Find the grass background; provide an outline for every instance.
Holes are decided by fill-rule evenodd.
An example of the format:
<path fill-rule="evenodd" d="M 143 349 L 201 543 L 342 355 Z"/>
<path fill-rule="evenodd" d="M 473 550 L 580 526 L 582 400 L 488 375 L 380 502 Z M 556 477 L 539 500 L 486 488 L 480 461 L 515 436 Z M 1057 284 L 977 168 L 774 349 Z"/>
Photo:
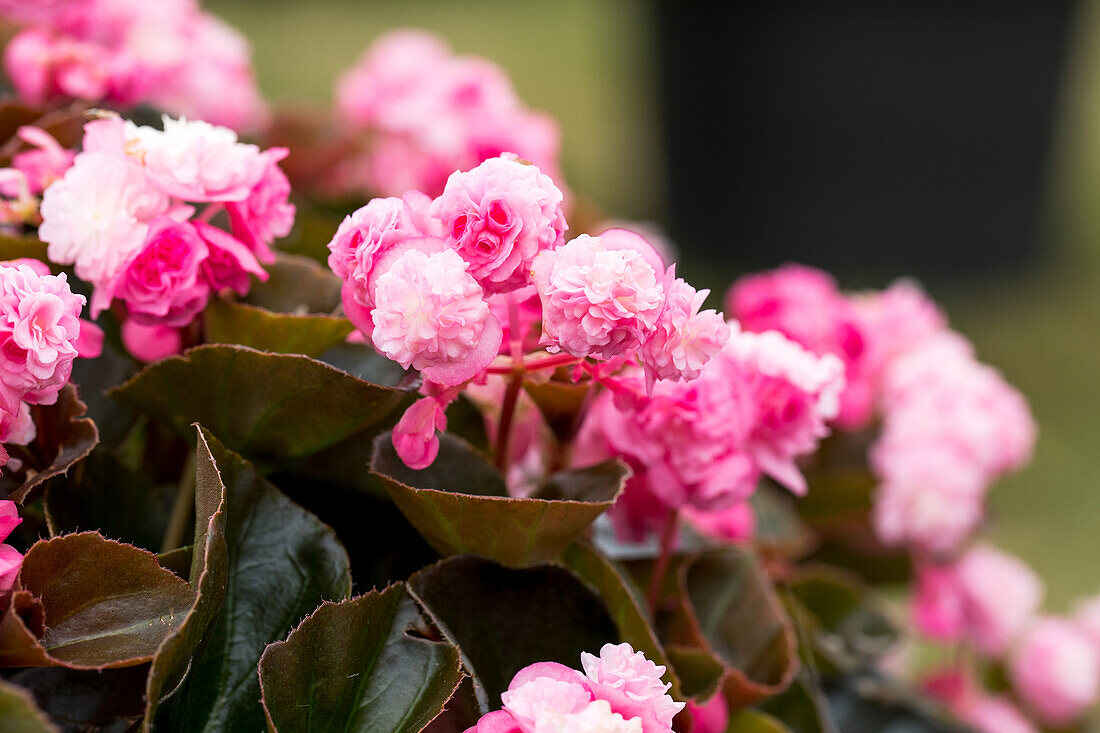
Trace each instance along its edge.
<path fill-rule="evenodd" d="M 991 495 L 990 535 L 995 542 L 1031 562 L 1048 580 L 1048 608 L 1060 612 L 1077 596 L 1100 591 L 1100 410 L 1100 172 L 1100 0 L 1087 0 L 1078 24 L 1058 117 L 1055 162 L 1050 171 L 1043 261 L 1025 273 L 978 281 L 925 283 L 932 295 L 946 305 L 954 325 L 972 338 L 982 359 L 999 367 L 1029 398 L 1042 430 L 1033 465 L 996 486 Z M 250 36 L 263 91 L 275 101 L 329 102 L 336 73 L 350 65 L 376 36 L 395 27 L 419 26 L 444 35 L 459 52 L 483 54 L 506 68 L 526 103 L 555 115 L 563 128 L 563 164 L 569 183 L 620 217 L 661 220 L 663 196 L 651 23 L 644 4 L 622 0 L 561 0 L 557 2 L 410 0 L 399 2 L 354 2 L 350 0 L 211 0 L 205 5 Z"/>

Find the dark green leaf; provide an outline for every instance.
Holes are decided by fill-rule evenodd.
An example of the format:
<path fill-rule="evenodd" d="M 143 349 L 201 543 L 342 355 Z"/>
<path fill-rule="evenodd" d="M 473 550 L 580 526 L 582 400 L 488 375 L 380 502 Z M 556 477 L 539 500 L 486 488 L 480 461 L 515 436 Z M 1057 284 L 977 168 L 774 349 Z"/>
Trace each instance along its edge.
<path fill-rule="evenodd" d="M 195 537 L 189 584 L 194 600 L 185 613 L 178 628 L 161 643 L 156 652 L 146 683 L 146 704 L 142 730 L 151 731 L 162 700 L 175 692 L 190 669 L 201 645 L 206 639 L 216 620 L 225 596 L 229 561 L 225 534 L 226 490 L 201 429 L 196 428 L 195 509 Z"/>
<path fill-rule="evenodd" d="M 303 314 L 275 313 L 260 307 L 216 298 L 211 300 L 203 314 L 205 339 L 210 343 L 238 344 L 269 352 L 301 354 L 315 357 L 341 342 L 354 328 L 348 319 L 322 314 Z"/>
<path fill-rule="evenodd" d="M 350 343 L 345 341 L 328 349 L 317 358 L 322 361 L 365 381 L 391 387 L 400 387 L 414 391 L 419 383 L 419 375 L 414 372 L 406 372 L 400 365 L 381 354 L 365 343 Z"/>
<path fill-rule="evenodd" d="M 730 719 L 725 733 L 790 733 L 789 729 L 778 720 L 766 713 L 751 709 L 747 709 L 734 714 Z"/>
<path fill-rule="evenodd" d="M 577 669 L 582 651 L 597 652 L 603 644 L 619 640 L 617 628 L 601 598 L 572 572 L 560 566 L 544 565 L 523 569 L 512 569 L 476 556 L 462 556 L 447 559 L 418 572 L 409 579 L 410 589 L 441 626 L 441 630 L 461 648 L 468 672 L 479 682 L 487 696 L 487 704 L 495 709 L 500 705 L 500 696 L 516 672 L 535 661 L 555 661 Z"/>
<path fill-rule="evenodd" d="M 5 733 L 59 733 L 59 730 L 35 704 L 32 695 L 26 690 L 16 685 L 0 680 L 0 722 Z"/>
<path fill-rule="evenodd" d="M 9 626 L 0 636 L 0 666 L 42 666 L 61 665 L 79 669 L 98 669 L 138 665 L 152 658 L 161 642 L 178 628 L 195 597 L 187 583 L 158 564 L 155 555 L 135 547 L 104 539 L 96 533 L 89 532 L 39 541 L 25 555 L 19 578 L 22 588 L 41 608 L 44 630 L 40 637 L 20 613 L 8 612 L 0 625 Z"/>
<path fill-rule="evenodd" d="M 70 384 L 62 388 L 55 405 L 33 406 L 32 411 L 37 427 L 37 436 L 30 446 L 13 453 L 24 459 L 25 464 L 18 475 L 22 481 L 11 489 L 6 498 L 21 504 L 34 500 L 44 488 L 46 480 L 66 472 L 76 463 L 88 455 L 98 442 L 98 434 L 95 424 L 85 416 L 86 406 L 77 396 L 75 387 Z"/>
<path fill-rule="evenodd" d="M 681 693 L 684 697 L 675 699 L 691 698 L 701 702 L 710 698 L 722 683 L 726 672 L 724 664 L 711 653 L 699 648 L 674 644 L 666 646 L 667 657 L 681 682 Z"/>
<path fill-rule="evenodd" d="M 970 729 L 951 720 L 944 711 L 926 698 L 922 698 L 912 690 L 875 675 L 866 674 L 842 678 L 827 684 L 826 691 L 830 713 L 837 730 L 847 733 L 964 733 Z"/>
<path fill-rule="evenodd" d="M 254 282 L 246 302 L 276 313 L 289 313 L 302 315 L 310 313 L 331 314 L 340 304 L 341 281 L 328 268 L 309 258 L 297 255 L 280 254 L 276 262 L 266 266 L 270 278 L 265 282 Z"/>
<path fill-rule="evenodd" d="M 71 382 L 76 385 L 81 399 L 87 403 L 87 414 L 95 423 L 103 443 L 117 447 L 130 432 L 138 418 L 138 414 L 106 396 L 105 391 L 121 384 L 132 377 L 138 370 L 138 365 L 134 360 L 114 348 L 109 339 L 105 341 L 102 354 L 94 359 L 77 358 L 74 362 Z M 105 317 L 100 319 L 101 324 L 106 321 Z"/>
<path fill-rule="evenodd" d="M 144 705 L 144 687 L 149 665 L 144 664 L 135 667 L 97 671 L 75 670 L 57 667 L 29 669 L 13 675 L 12 681 L 29 690 L 42 710 L 66 731 L 128 731 L 141 717 Z"/>
<path fill-rule="evenodd" d="M 307 615 L 325 601 L 345 599 L 350 592 L 349 560 L 333 531 L 308 512 L 293 503 L 243 459 L 223 447 L 213 435 L 204 431 L 204 435 L 227 491 L 226 537 L 229 553 L 229 571 L 225 603 L 201 655 L 196 658 L 184 687 L 163 706 L 157 723 L 165 730 L 209 731 L 261 729 L 265 726 L 256 667 L 267 643 L 283 639 Z"/>
<path fill-rule="evenodd" d="M 151 364 L 128 382 L 110 393 L 116 400 L 186 433 L 193 422 L 200 422 L 232 449 L 254 461 L 278 464 L 319 451 L 386 418 L 406 398 L 404 391 L 365 382 L 323 363 L 304 356 L 264 353 L 240 346 L 212 345 L 189 350 L 186 354 Z"/>
<path fill-rule="evenodd" d="M 501 475 L 481 456 L 459 439 L 445 434 L 441 438 L 440 454 L 431 467 L 422 471 L 408 469 L 397 455 L 389 435 L 381 435 L 376 440 L 371 469 L 384 480 L 386 488 L 394 502 L 434 549 L 444 556 L 468 553 L 480 554 L 507 565 L 520 566 L 555 558 L 613 503 L 629 473 L 622 464 L 605 464 L 589 469 L 558 474 L 551 478 L 547 492 L 571 497 L 567 500 L 507 497 Z"/>
<path fill-rule="evenodd" d="M 762 710 L 781 720 L 794 733 L 842 733 L 833 722 L 828 706 L 828 702 L 820 688 L 820 683 L 813 670 L 802 668 L 790 686 L 784 691 L 761 702 L 759 706 Z"/>
<path fill-rule="evenodd" d="M 270 729 L 284 733 L 309 733 L 315 731 L 358 731 L 374 733 L 416 733 L 439 714 L 463 677 L 457 648 L 439 638 L 436 630 L 400 583 L 380 592 L 375 591 L 348 601 L 323 604 L 283 641 L 268 646 L 260 661 L 259 671 L 263 703 Z"/>

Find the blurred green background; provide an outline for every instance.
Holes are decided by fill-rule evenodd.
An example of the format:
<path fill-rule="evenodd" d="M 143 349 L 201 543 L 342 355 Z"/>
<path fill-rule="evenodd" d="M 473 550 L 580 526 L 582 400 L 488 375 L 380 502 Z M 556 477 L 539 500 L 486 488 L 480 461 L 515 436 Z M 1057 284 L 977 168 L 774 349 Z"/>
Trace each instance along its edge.
<path fill-rule="evenodd" d="M 1000 368 L 1028 397 L 1042 430 L 1033 465 L 992 490 L 990 534 L 995 542 L 1031 562 L 1048 581 L 1048 608 L 1060 612 L 1076 597 L 1100 591 L 1100 452 L 1100 212 L 1100 0 L 1087 0 L 1074 25 L 1069 65 L 1056 114 L 1056 143 L 1046 189 L 1042 261 L 1024 273 L 924 284 L 947 309 L 954 325 L 973 340 L 982 359 Z M 555 2 L 509 2 L 505 0 L 407 0 L 381 3 L 346 0 L 209 0 L 205 6 L 242 30 L 252 40 L 261 86 L 268 97 L 280 102 L 328 103 L 337 73 L 351 64 L 377 35 L 396 27 L 422 27 L 441 34 L 458 52 L 484 55 L 506 68 L 527 105 L 554 114 L 563 128 L 563 164 L 568 182 L 617 217 L 661 221 L 666 184 L 662 164 L 652 20 L 645 4 L 620 0 L 559 0 Z M 729 272 L 722 283 L 743 273 Z"/>

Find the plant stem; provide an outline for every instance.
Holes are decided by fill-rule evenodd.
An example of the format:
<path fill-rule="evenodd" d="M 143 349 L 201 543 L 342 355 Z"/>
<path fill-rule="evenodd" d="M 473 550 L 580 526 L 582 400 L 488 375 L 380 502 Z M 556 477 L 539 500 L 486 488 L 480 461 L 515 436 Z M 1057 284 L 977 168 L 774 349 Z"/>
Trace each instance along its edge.
<path fill-rule="evenodd" d="M 654 620 L 656 619 L 657 610 L 662 588 L 671 557 L 679 517 L 678 510 L 673 510 L 668 512 L 663 526 L 661 530 L 659 541 L 660 545 L 659 554 L 651 578 L 647 597 L 649 609 Z"/>
<path fill-rule="evenodd" d="M 522 388 L 523 376 L 522 371 L 513 374 L 507 385 L 502 406 L 500 419 L 495 442 L 494 454 L 496 466 L 503 472 L 507 469 L 509 443 L 511 428 L 520 390 Z"/>
<path fill-rule="evenodd" d="M 167 552 L 182 546 L 187 529 L 191 522 L 194 503 L 196 466 L 194 453 L 190 453 L 184 465 L 179 482 L 176 496 L 165 533 L 162 541 L 161 552 Z"/>
<path fill-rule="evenodd" d="M 554 368 L 571 365 L 577 362 L 578 358 L 565 354 L 558 354 L 530 361 L 525 361 L 523 366 L 526 371 L 533 371 L 552 367 Z M 492 366 L 487 369 L 488 373 L 493 374 L 509 374 L 516 370 L 512 364 L 508 366 Z"/>

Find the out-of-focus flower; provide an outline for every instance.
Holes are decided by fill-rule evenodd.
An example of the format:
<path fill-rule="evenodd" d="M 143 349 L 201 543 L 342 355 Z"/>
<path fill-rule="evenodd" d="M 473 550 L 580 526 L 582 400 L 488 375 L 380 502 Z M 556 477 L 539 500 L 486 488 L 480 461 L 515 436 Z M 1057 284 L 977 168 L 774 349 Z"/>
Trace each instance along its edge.
<path fill-rule="evenodd" d="M 144 325 L 132 319 L 126 319 L 121 326 L 121 339 L 128 352 L 139 361 L 149 363 L 157 361 L 180 353 L 182 349 L 182 336 L 180 329 L 162 325 Z"/>
<path fill-rule="evenodd" d="M 692 718 L 691 733 L 726 733 L 729 720 L 729 712 L 728 705 L 723 694 L 719 691 L 712 696 L 710 700 L 702 704 L 696 704 L 689 701 L 687 706 Z"/>
<path fill-rule="evenodd" d="M 6 544 L 0 544 L 0 600 L 5 599 L 12 588 L 22 563 L 23 557 L 16 549 Z M 0 542 L 6 539 L 12 531 L 22 520 L 18 515 L 17 506 L 12 500 L 0 500 Z"/>
<path fill-rule="evenodd" d="M 1009 658 L 1009 675 L 1015 691 L 1026 707 L 1047 725 L 1061 727 L 1076 723 L 1095 702 L 1100 694 L 1100 656 L 1086 634 L 1069 620 L 1052 617 L 1045 617 L 1035 622 L 1014 647 Z"/>
<path fill-rule="evenodd" d="M 12 156 L 12 167 L 25 174 L 31 194 L 39 195 L 52 183 L 61 178 L 72 165 L 75 158 L 75 152 L 64 148 L 46 131 L 34 126 L 21 126 L 17 131 L 18 138 L 32 147 Z M 17 192 L 13 191 L 8 187 L 1 187 L 0 192 L 7 196 L 15 196 Z"/>
<path fill-rule="evenodd" d="M 277 239 L 289 235 L 293 225 L 296 211 L 294 204 L 288 202 L 291 191 L 289 180 L 278 165 L 290 152 L 285 148 L 270 148 L 261 154 L 265 162 L 263 175 L 243 201 L 226 203 L 226 208 L 230 218 L 232 233 L 253 251 L 260 262 L 269 263 L 274 261 L 275 255 L 270 246 Z"/>

